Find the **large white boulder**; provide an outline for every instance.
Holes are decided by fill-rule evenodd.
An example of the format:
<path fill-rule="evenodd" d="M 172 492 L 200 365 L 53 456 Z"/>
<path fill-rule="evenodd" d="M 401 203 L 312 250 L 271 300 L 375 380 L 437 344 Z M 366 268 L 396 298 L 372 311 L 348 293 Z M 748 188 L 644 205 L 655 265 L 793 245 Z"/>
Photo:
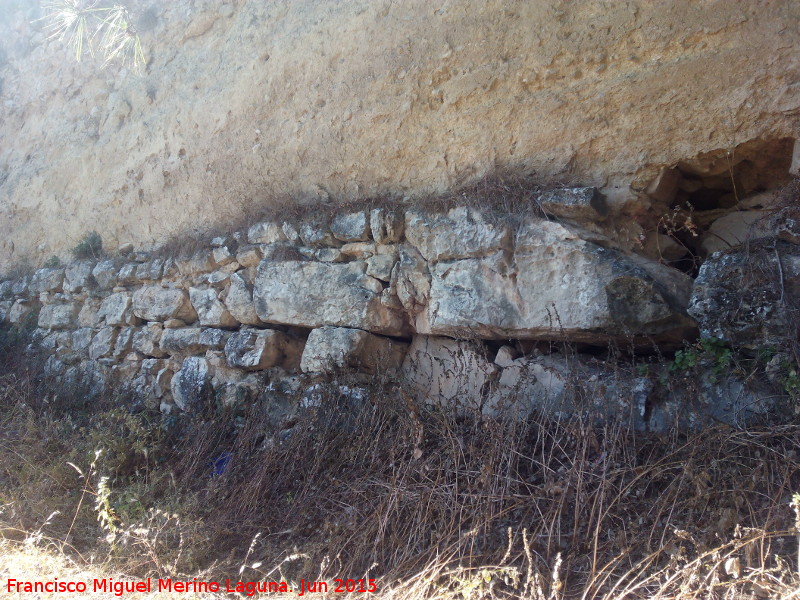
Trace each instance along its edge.
<path fill-rule="evenodd" d="M 383 305 L 379 299 L 384 288 L 382 282 L 366 274 L 366 262 L 356 261 L 345 263 L 322 263 L 299 261 L 270 261 L 266 259 L 259 264 L 254 289 L 255 308 L 259 318 L 266 323 L 276 323 L 315 328 L 327 325 L 362 329 L 387 335 L 401 336 L 407 333 L 408 329 L 402 314 Z"/>
<path fill-rule="evenodd" d="M 631 256 L 582 240 L 558 223 L 531 218 L 517 230 L 513 253 L 498 252 L 486 257 L 462 259 L 430 265 L 430 290 L 425 309 L 415 317 L 417 333 L 458 337 L 552 339 L 604 344 L 614 338 L 641 341 L 678 341 L 693 329 L 694 323 L 685 313 L 691 289 L 691 279 L 678 271 L 640 257 Z"/>

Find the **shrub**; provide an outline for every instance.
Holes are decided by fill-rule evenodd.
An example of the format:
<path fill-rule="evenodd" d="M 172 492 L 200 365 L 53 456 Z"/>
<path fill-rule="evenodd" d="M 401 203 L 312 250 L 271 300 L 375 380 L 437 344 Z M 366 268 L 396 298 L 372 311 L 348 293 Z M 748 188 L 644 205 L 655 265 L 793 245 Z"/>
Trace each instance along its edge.
<path fill-rule="evenodd" d="M 76 246 L 72 249 L 72 253 L 75 258 L 98 258 L 102 252 L 102 240 L 100 235 L 97 232 L 93 231 L 86 234 Z"/>

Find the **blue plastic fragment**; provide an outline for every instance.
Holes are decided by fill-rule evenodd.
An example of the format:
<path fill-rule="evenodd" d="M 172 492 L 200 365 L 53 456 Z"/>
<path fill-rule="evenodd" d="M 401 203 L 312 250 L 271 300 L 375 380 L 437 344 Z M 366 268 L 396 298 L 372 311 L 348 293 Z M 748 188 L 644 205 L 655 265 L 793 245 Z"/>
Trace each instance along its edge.
<path fill-rule="evenodd" d="M 212 472 L 211 477 L 219 476 L 224 474 L 232 458 L 232 454 L 228 451 L 224 451 L 211 460 Z"/>

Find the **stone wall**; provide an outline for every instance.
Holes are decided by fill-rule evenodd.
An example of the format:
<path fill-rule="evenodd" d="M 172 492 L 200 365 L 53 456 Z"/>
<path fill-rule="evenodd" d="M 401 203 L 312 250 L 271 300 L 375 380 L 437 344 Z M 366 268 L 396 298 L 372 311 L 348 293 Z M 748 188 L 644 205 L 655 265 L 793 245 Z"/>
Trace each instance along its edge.
<path fill-rule="evenodd" d="M 82 381 L 95 393 L 123 385 L 131 402 L 190 414 L 213 400 L 227 405 L 268 397 L 284 408 L 314 405 L 314 389 L 332 372 L 359 373 L 362 380 L 386 376 L 422 401 L 454 404 L 486 413 L 525 416 L 533 410 L 629 419 L 637 429 L 662 429 L 675 420 L 692 426 L 717 420 L 737 424 L 769 409 L 768 392 L 735 377 L 697 381 L 694 391 L 660 387 L 658 375 L 595 357 L 614 348 L 634 354 L 673 350 L 697 337 L 696 317 L 707 334 L 723 338 L 738 329 L 724 305 L 703 310 L 709 299 L 733 303 L 713 289 L 736 280 L 726 269 L 741 264 L 715 255 L 704 266 L 697 284 L 684 272 L 622 246 L 611 237 L 619 225 L 596 188 L 570 188 L 541 193 L 526 214 L 511 215 L 472 206 L 440 208 L 354 207 L 327 215 L 312 212 L 302 219 L 256 223 L 246 230 L 218 237 L 189 257 L 161 256 L 129 249 L 124 256 L 73 261 L 0 283 L 0 320 L 19 325 L 35 317 L 34 345 L 46 353 L 46 372 L 66 384 Z M 792 268 L 784 273 L 787 291 L 800 279 L 792 220 L 775 250 Z M 783 321 L 754 321 L 748 325 L 749 340 L 757 338 L 754 327 L 774 332 Z M 753 313 L 776 299 L 756 296 L 750 302 Z"/>

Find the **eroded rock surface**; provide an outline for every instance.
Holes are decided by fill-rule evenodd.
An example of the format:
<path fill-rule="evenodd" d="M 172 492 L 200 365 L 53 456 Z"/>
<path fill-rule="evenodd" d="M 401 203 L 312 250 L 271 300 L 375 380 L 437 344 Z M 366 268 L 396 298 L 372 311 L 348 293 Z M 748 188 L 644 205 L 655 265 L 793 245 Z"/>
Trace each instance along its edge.
<path fill-rule="evenodd" d="M 630 199 L 665 165 L 752 138 L 794 136 L 800 96 L 792 74 L 798 69 L 798 7 L 795 1 L 758 2 L 632 1 L 607 4 L 584 0 L 564 4 L 518 0 L 455 0 L 436 7 L 427 1 L 257 2 L 128 1 L 148 59 L 147 69 L 139 77 L 116 65 L 101 70 L 102 58 L 73 62 L 70 48 L 47 35 L 36 0 L 9 3 L 0 26 L 3 117 L 0 138 L 8 141 L 0 158 L 0 261 L 65 253 L 91 228 L 99 231 L 107 248 L 160 241 L 169 234 L 198 227 L 198 215 L 212 224 L 229 214 L 232 203 L 287 193 L 313 202 L 438 192 L 499 166 L 603 187 L 618 201 Z"/>
<path fill-rule="evenodd" d="M 797 329 L 797 303 L 800 298 L 800 247 L 787 241 L 770 239 L 713 254 L 701 267 L 692 294 L 688 312 L 697 320 L 703 336 L 717 338 L 735 345 L 755 349 L 771 346 L 781 346 L 794 337 Z"/>
<path fill-rule="evenodd" d="M 366 274 L 366 263 L 358 261 L 343 264 L 291 261 L 274 261 L 265 260 L 259 265 L 254 290 L 255 307 L 259 318 L 266 323 L 280 323 L 313 328 L 329 325 L 364 329 L 378 333 L 402 336 L 409 332 L 401 314 L 382 305 L 380 299 L 384 286 L 380 281 Z"/>

